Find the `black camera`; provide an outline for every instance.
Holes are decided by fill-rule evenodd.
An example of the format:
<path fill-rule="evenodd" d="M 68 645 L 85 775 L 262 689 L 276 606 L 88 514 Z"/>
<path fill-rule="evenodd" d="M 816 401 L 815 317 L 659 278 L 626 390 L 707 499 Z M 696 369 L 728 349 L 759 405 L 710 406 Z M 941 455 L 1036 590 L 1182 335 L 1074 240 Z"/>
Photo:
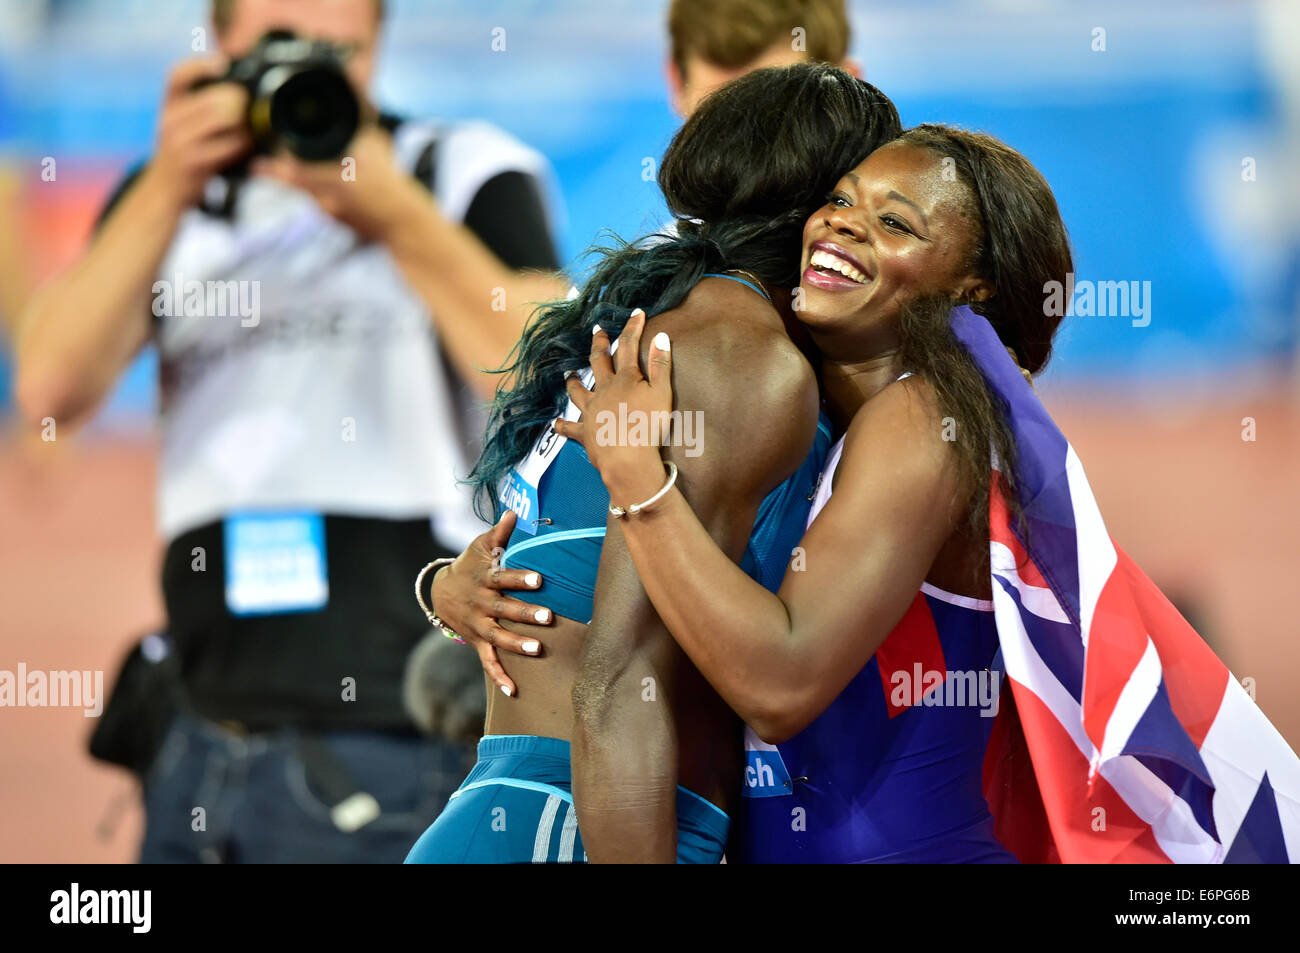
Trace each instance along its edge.
<path fill-rule="evenodd" d="M 234 81 L 249 91 L 248 122 L 254 141 L 255 152 L 269 154 L 282 146 L 301 159 L 315 161 L 339 158 L 357 131 L 361 117 L 361 106 L 343 70 L 347 52 L 335 44 L 301 38 L 287 30 L 267 32 L 250 52 L 232 63 L 225 76 L 197 84 L 201 86 L 215 82 Z"/>

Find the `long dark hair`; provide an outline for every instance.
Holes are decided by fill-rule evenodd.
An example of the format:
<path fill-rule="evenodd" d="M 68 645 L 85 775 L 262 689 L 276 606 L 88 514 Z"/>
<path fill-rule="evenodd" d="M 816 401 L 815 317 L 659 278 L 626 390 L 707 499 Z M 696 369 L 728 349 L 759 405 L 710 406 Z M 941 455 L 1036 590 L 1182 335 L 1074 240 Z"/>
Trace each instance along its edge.
<path fill-rule="evenodd" d="M 995 293 L 984 302 L 970 302 L 971 309 L 987 318 L 1004 344 L 1013 350 L 1022 368 L 1036 374 L 1048 363 L 1061 316 L 1045 306 L 1044 289 L 1049 280 L 1065 283 L 1073 265 L 1067 233 L 1049 184 L 1022 154 L 990 136 L 946 126 L 925 124 L 906 131 L 899 140 L 951 160 L 957 179 L 969 188 L 971 218 L 979 227 L 970 252 L 969 267 L 993 286 Z M 902 365 L 933 385 L 941 411 L 954 422 L 954 441 L 965 486 L 972 494 L 968 523 L 971 534 L 987 541 L 990 482 L 990 447 L 998 454 L 1002 474 L 1012 492 L 1017 484 L 1015 444 L 1003 411 L 966 349 L 958 342 L 950 327 L 952 298 L 925 297 L 904 307 L 901 318 Z M 1013 514 L 1020 514 L 1013 491 L 1008 498 Z"/>
<path fill-rule="evenodd" d="M 723 86 L 704 100 L 675 136 L 661 163 L 658 180 L 670 210 L 677 218 L 677 234 L 590 249 L 596 266 L 576 298 L 543 306 L 533 317 L 500 373 L 509 375 L 493 401 L 484 449 L 467 480 L 475 489 L 477 513 L 492 520 L 500 513 L 496 489 L 507 471 L 519 462 L 565 405 L 564 374 L 588 364 L 592 328 L 597 323 L 616 336 L 633 308 L 642 307 L 650 317 L 678 306 L 705 273 L 743 268 L 774 288 L 797 285 L 803 224 L 841 175 L 902 131 L 897 109 L 881 91 L 835 67 L 819 64 L 757 70 Z"/>

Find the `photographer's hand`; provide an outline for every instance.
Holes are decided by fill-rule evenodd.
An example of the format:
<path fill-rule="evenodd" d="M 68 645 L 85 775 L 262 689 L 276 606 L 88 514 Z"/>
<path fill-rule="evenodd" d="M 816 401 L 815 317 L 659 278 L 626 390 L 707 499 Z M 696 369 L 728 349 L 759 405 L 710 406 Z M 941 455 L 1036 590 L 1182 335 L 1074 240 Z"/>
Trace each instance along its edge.
<path fill-rule="evenodd" d="M 248 92 L 236 83 L 216 83 L 194 90 L 194 83 L 223 76 L 229 63 L 221 56 L 209 56 L 181 62 L 170 74 L 158 127 L 156 153 L 142 175 L 141 185 L 163 197 L 180 210 L 198 201 L 206 183 L 211 177 L 250 151 L 254 143 L 246 126 Z"/>
<path fill-rule="evenodd" d="M 396 164 L 389 135 L 377 125 L 369 123 L 362 126 L 340 159 L 310 163 L 287 154 L 256 158 L 249 169 L 253 174 L 266 176 L 307 192 L 327 214 L 350 227 L 366 239 L 381 242 L 407 217 L 418 213 L 429 201 L 428 193 Z"/>
<path fill-rule="evenodd" d="M 490 398 L 501 380 L 484 368 L 497 368 L 506 360 L 537 302 L 563 299 L 570 285 L 554 274 L 509 270 L 467 226 L 446 219 L 433 194 L 397 164 L 388 135 L 371 123 L 360 130 L 340 161 L 309 163 L 284 155 L 254 161 L 252 173 L 268 176 L 309 192 L 327 213 L 388 250 L 410 286 L 425 303 L 438 334 L 460 376 L 482 397 Z"/>

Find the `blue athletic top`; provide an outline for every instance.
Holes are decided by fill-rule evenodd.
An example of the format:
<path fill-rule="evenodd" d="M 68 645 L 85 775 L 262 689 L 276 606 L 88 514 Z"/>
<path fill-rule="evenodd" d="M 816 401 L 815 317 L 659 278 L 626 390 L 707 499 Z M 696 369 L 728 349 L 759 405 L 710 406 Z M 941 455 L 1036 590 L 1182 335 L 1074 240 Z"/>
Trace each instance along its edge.
<path fill-rule="evenodd" d="M 747 730 L 747 763 L 739 815 L 741 859 L 751 863 L 960 862 L 1016 862 L 993 834 L 993 822 L 982 788 L 983 765 L 1002 684 L 992 603 L 948 593 L 925 584 L 906 614 L 873 657 L 823 713 L 801 733 L 776 747 L 762 742 Z M 839 446 L 833 452 L 814 509 L 828 496 Z"/>
<path fill-rule="evenodd" d="M 551 609 L 557 615 L 586 623 L 591 620 L 595 582 L 608 518 L 609 496 L 598 473 L 580 443 L 567 439 L 557 452 L 551 449 L 557 437 L 548 429 L 528 458 L 551 457 L 535 486 L 530 482 L 527 461 L 514 468 L 502 483 L 502 502 L 520 514 L 502 559 L 503 568 L 536 570 L 543 578 L 543 587 L 528 594 L 528 601 Z M 831 444 L 830 422 L 822 415 L 812 449 L 798 470 L 763 499 L 740 568 L 771 591 L 778 589 L 791 554 L 802 535 L 817 482 Z M 733 275 L 705 275 L 738 281 L 766 296 L 760 288 Z"/>

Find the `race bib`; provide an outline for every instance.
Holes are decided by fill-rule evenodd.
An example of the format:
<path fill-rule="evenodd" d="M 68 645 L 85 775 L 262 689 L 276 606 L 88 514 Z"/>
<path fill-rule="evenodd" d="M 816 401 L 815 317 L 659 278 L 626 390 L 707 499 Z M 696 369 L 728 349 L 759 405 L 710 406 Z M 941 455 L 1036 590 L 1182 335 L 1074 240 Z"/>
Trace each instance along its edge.
<path fill-rule="evenodd" d="M 233 616 L 248 616 L 310 611 L 322 608 L 328 603 L 328 581 L 323 516 L 316 513 L 292 512 L 231 514 L 223 523 L 226 606 Z"/>
<path fill-rule="evenodd" d="M 538 489 L 542 477 L 558 455 L 568 438 L 560 435 L 549 425 L 523 461 L 509 471 L 502 481 L 498 497 L 503 506 L 517 513 L 516 529 L 530 535 L 536 534 L 540 521 Z M 569 399 L 563 416 L 564 420 L 577 421 L 581 414 L 576 404 Z M 589 366 L 578 373 L 581 381 L 588 390 L 594 385 L 594 373 Z M 611 354 L 618 348 L 616 340 L 611 347 Z"/>
<path fill-rule="evenodd" d="M 746 765 L 744 771 L 744 781 L 741 792 L 743 797 L 758 798 L 791 795 L 793 791 L 789 773 L 777 747 L 761 741 L 750 728 L 746 725 L 745 737 Z"/>

